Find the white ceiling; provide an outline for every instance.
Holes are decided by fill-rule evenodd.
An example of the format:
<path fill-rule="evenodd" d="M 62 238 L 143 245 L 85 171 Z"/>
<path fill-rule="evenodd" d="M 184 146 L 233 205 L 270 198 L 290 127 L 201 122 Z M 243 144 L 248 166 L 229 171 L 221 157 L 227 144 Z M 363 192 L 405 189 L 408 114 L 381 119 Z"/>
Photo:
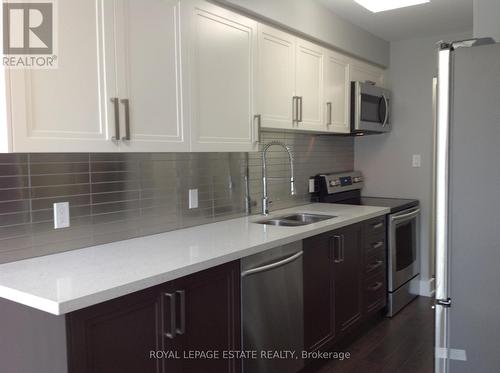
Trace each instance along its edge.
<path fill-rule="evenodd" d="M 472 30 L 473 14 L 473 0 L 431 0 L 431 3 L 424 4 L 377 13 L 373 13 L 352 0 L 319 0 L 339 16 L 388 41 L 394 41 Z"/>

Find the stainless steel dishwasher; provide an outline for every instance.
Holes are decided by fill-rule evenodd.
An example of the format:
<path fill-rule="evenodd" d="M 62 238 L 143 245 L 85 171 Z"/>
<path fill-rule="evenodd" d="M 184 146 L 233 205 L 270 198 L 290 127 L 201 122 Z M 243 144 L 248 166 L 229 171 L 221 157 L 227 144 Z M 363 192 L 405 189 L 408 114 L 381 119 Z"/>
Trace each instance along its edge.
<path fill-rule="evenodd" d="M 243 373 L 269 373 L 284 372 L 291 373 L 299 371 L 304 365 L 300 355 L 303 349 L 303 280 L 302 241 L 282 246 L 242 259 L 241 263 L 242 289 L 242 308 L 243 350 L 248 351 L 257 351 L 258 359 L 243 359 Z M 270 351 L 280 353 L 280 357 L 270 358 L 262 357 L 262 353 Z M 284 351 L 295 351 L 294 357 Z"/>

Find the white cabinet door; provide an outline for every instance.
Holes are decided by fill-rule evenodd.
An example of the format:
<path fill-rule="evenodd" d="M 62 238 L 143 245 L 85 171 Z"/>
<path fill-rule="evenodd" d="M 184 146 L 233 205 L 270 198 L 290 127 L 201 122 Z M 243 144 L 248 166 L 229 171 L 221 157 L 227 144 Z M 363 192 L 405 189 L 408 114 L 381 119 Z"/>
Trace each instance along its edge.
<path fill-rule="evenodd" d="M 257 46 L 257 23 L 250 19 L 209 3 L 201 1 L 188 1 L 183 9 L 185 32 L 182 39 L 188 47 L 188 52 L 184 60 L 188 65 L 188 80 L 191 133 L 191 151 L 250 151 L 257 150 L 257 125 L 254 119 L 255 112 L 254 101 L 254 87 Z"/>
<path fill-rule="evenodd" d="M 331 51 L 326 51 L 325 78 L 324 82 L 325 94 L 324 100 L 325 100 L 324 110 L 325 114 L 325 121 L 329 132 L 338 133 L 350 133 L 349 110 L 349 94 L 350 90 L 349 71 L 349 65 L 346 59 L 339 54 Z"/>
<path fill-rule="evenodd" d="M 110 40 L 103 38 L 104 32 L 103 28 L 110 28 L 106 32 L 107 37 L 113 38 L 113 11 L 111 2 L 100 0 L 66 0 L 57 2 L 58 10 L 58 68 L 50 70 L 12 70 L 8 73 L 12 142 L 12 151 L 19 152 L 111 152 L 118 150 L 118 146 L 111 139 L 114 134 L 114 110 L 110 98 L 116 96 L 116 85 L 114 79 L 114 54 L 112 49 L 105 51 L 104 44 Z"/>
<path fill-rule="evenodd" d="M 326 131 L 326 124 L 324 120 L 324 102 L 323 98 L 324 92 L 324 61 L 325 57 L 323 48 L 319 46 L 301 39 L 297 39 L 296 50 L 296 96 L 298 96 L 298 112 L 297 129 L 319 131 Z"/>
<path fill-rule="evenodd" d="M 279 30 L 260 24 L 259 27 L 259 60 L 258 83 L 258 111 L 261 116 L 263 128 L 288 129 L 294 128 L 293 111 L 293 98 L 295 94 L 295 37 Z"/>
<path fill-rule="evenodd" d="M 115 0 L 117 39 L 116 37 L 118 94 L 120 98 L 121 134 L 120 151 L 166 152 L 189 151 L 189 145 L 186 132 L 186 126 L 183 120 L 181 102 L 180 7 L 180 0 Z"/>
<path fill-rule="evenodd" d="M 374 82 L 378 86 L 384 87 L 384 79 L 383 70 L 374 66 L 365 63 L 360 61 L 351 60 L 350 65 L 350 81 L 359 81 L 363 82 L 368 81 Z"/>

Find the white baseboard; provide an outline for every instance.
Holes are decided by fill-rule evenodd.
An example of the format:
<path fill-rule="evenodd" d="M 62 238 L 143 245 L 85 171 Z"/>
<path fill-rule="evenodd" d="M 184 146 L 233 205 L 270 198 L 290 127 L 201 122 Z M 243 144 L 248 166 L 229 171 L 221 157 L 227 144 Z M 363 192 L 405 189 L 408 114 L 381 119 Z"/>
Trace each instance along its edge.
<path fill-rule="evenodd" d="M 429 279 L 423 280 L 420 281 L 420 295 L 429 297 L 433 297 L 435 293 L 435 279 L 434 277 Z"/>

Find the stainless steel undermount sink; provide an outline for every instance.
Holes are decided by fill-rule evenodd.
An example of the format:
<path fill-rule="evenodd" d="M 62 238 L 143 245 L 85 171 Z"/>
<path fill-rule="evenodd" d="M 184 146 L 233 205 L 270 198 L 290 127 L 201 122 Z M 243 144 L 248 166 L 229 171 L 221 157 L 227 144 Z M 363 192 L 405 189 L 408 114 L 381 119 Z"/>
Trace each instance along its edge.
<path fill-rule="evenodd" d="M 333 215 L 314 214 L 304 213 L 298 213 L 296 214 L 292 214 L 260 221 L 256 221 L 256 223 L 261 224 L 279 226 L 285 226 L 289 227 L 300 226 L 306 225 L 338 217 Z"/>

